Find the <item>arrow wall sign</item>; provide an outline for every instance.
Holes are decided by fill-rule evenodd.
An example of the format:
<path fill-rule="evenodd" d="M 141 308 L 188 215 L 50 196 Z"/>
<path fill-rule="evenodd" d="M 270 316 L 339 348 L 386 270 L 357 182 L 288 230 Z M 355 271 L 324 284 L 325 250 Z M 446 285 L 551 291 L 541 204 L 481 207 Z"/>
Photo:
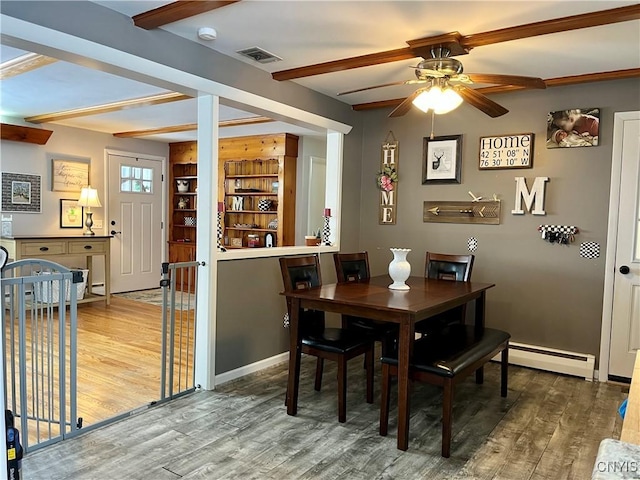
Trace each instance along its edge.
<path fill-rule="evenodd" d="M 500 213 L 501 201 L 490 200 L 477 202 L 473 201 L 425 201 L 423 211 L 423 221 L 437 223 L 463 223 L 486 224 L 494 224 L 496 225 L 500 223 Z"/>

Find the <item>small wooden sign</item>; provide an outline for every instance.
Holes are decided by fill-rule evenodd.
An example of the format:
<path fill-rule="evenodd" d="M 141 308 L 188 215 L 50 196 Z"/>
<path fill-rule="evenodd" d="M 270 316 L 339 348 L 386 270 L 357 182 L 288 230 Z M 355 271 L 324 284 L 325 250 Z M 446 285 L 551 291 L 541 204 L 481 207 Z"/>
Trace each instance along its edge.
<path fill-rule="evenodd" d="M 490 224 L 500 224 L 500 218 L 501 202 L 493 200 L 476 202 L 472 201 L 425 201 L 423 209 L 423 222 L 440 223 Z"/>
<path fill-rule="evenodd" d="M 524 133 L 522 134 L 516 134 L 488 137 L 480 137 L 479 154 L 479 169 L 503 169 L 526 168 L 532 168 L 534 137 L 534 133 Z"/>

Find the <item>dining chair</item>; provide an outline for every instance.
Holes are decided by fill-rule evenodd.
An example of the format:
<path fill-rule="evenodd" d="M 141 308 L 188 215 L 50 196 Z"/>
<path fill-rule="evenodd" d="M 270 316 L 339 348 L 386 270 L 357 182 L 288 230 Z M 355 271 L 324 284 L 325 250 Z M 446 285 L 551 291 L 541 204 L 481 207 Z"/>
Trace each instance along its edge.
<path fill-rule="evenodd" d="M 463 324 L 452 324 L 437 332 L 416 340 L 414 343 L 409 375 L 411 380 L 421 381 L 443 387 L 442 414 L 442 436 L 441 455 L 446 458 L 450 457 L 452 435 L 454 388 L 456 384 L 481 367 L 497 354 L 501 352 L 501 396 L 506 398 L 508 383 L 508 353 L 510 334 L 500 330 L 485 328 L 481 331 Z M 398 352 L 393 344 L 383 350 L 380 419 L 380 435 L 386 436 L 388 429 L 390 394 L 390 378 L 398 374 Z M 476 377 L 476 383 L 481 384 L 483 379 Z"/>
<path fill-rule="evenodd" d="M 338 283 L 345 283 L 367 281 L 370 277 L 370 270 L 368 256 L 368 252 L 365 251 L 356 253 L 334 253 L 334 261 Z M 376 340 L 382 342 L 387 335 L 397 334 L 398 328 L 396 324 L 347 315 L 342 315 L 343 328 L 362 331 L 363 333 L 371 336 Z"/>
<path fill-rule="evenodd" d="M 369 335 L 364 335 L 359 331 L 342 328 L 329 328 L 325 326 L 324 312 L 306 309 L 299 312 L 299 324 L 302 340 L 302 353 L 317 357 L 314 389 L 320 392 L 324 364 L 324 360 L 337 361 L 338 387 L 338 416 L 339 422 L 344 423 L 346 418 L 347 361 L 351 359 L 364 354 L 366 374 L 366 403 L 373 403 L 373 365 L 374 341 Z M 322 281 L 318 254 L 301 257 L 283 257 L 279 259 L 285 291 L 292 291 L 322 286 Z M 291 316 L 291 300 L 287 297 L 287 309 Z"/>
<path fill-rule="evenodd" d="M 427 252 L 425 262 L 425 278 L 452 281 L 461 281 L 466 282 L 470 280 L 474 262 L 474 254 L 462 255 L 444 254 Z M 423 336 L 428 334 L 452 323 L 464 323 L 466 314 L 466 304 L 425 320 L 416 323 L 415 327 L 415 331 Z"/>

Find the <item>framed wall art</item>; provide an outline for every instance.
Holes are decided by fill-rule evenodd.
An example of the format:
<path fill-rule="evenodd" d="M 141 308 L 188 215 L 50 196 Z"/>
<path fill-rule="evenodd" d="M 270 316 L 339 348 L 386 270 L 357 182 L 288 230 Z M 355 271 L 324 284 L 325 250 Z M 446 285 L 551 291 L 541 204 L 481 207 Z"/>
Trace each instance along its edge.
<path fill-rule="evenodd" d="M 599 125 L 600 109 L 592 107 L 590 108 L 576 108 L 549 112 L 547 119 L 547 148 L 576 147 L 584 147 L 597 146 L 599 142 Z"/>
<path fill-rule="evenodd" d="M 78 200 L 70 199 L 60 199 L 60 228 L 83 228 L 84 211 L 83 207 L 78 206 Z"/>
<path fill-rule="evenodd" d="M 521 134 L 514 134 L 486 137 L 480 137 L 479 152 L 479 170 L 492 169 L 503 169 L 532 168 L 534 140 L 534 133 L 525 133 Z"/>
<path fill-rule="evenodd" d="M 2 172 L 2 212 L 30 213 L 41 213 L 41 176 L 36 175 Z"/>
<path fill-rule="evenodd" d="M 432 139 L 428 137 L 424 137 L 423 168 L 423 177 L 422 184 L 436 184 L 461 183 L 461 179 L 462 135 L 455 135 L 451 136 L 440 136 Z"/>
<path fill-rule="evenodd" d="M 65 192 L 80 192 L 83 187 L 89 185 L 89 178 L 90 158 L 70 158 L 52 157 L 52 191 Z"/>

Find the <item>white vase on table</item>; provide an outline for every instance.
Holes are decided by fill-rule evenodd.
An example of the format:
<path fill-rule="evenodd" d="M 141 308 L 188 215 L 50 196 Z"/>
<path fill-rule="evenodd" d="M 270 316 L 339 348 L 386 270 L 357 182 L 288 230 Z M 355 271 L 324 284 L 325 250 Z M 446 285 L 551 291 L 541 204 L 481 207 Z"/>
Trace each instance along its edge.
<path fill-rule="evenodd" d="M 411 249 L 397 248 L 390 248 L 390 249 L 394 256 L 393 260 L 389 263 L 389 275 L 394 282 L 387 288 L 395 290 L 408 290 L 411 288 L 404 282 L 409 278 L 411 271 L 411 267 L 406 258 Z"/>

